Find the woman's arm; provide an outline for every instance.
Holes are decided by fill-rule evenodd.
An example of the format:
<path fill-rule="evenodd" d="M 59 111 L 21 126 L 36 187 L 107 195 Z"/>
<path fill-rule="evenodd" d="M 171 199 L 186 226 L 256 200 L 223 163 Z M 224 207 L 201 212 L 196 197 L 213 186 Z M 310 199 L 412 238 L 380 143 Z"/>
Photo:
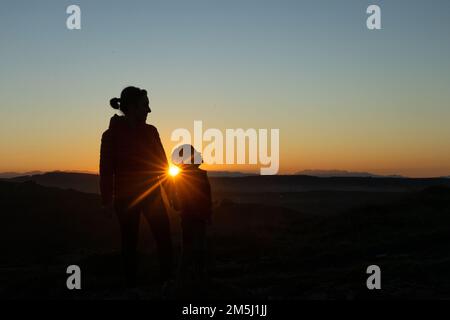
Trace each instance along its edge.
<path fill-rule="evenodd" d="M 167 174 L 167 171 L 169 167 L 168 161 L 158 132 L 156 128 L 153 126 L 151 126 L 153 130 L 153 135 L 156 142 L 156 147 L 154 151 L 156 155 L 156 158 L 158 162 L 157 164 L 158 168 L 162 168 L 161 169 L 162 176 L 163 175 Z"/>
<path fill-rule="evenodd" d="M 161 172 L 159 174 L 159 178 L 169 200 L 171 206 L 175 206 L 176 199 L 174 182 L 168 174 L 169 164 L 158 132 L 156 128 L 152 126 L 154 138 L 156 142 L 156 148 L 155 152 L 158 163 L 156 164 L 158 168 L 161 168 Z"/>

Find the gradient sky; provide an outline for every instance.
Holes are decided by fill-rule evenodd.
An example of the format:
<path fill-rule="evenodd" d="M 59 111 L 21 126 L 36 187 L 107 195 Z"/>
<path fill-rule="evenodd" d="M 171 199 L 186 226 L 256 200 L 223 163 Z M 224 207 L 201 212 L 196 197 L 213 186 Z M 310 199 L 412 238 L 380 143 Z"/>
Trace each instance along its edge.
<path fill-rule="evenodd" d="M 337 169 L 412 176 L 450 176 L 450 0 L 426 0 L 366 1 L 359 0 L 263 1 L 236 0 L 180 1 L 16 1 L 3 0 L 0 6 L 0 116 L 0 171 L 55 170 L 73 170 L 98 171 L 100 137 L 114 112 L 107 102 L 129 84 L 148 89 L 153 112 L 147 121 L 158 127 L 167 154 L 176 143 L 170 141 L 170 133 L 177 128 L 192 129 L 194 120 L 203 120 L 205 128 L 280 128 L 280 173 L 290 173 L 305 169 Z M 82 29 L 74 32 L 66 29 L 66 7 L 71 4 L 79 4 L 82 11 Z M 366 27 L 366 8 L 371 4 L 381 5 L 383 30 L 369 31 Z M 256 170 L 260 167 L 206 166 L 207 169 L 236 170 Z"/>

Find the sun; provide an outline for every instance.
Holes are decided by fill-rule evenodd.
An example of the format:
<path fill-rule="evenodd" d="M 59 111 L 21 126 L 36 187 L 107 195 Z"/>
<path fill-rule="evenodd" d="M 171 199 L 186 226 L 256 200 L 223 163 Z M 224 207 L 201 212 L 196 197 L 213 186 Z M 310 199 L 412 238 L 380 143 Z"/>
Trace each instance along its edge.
<path fill-rule="evenodd" d="M 174 177 L 179 174 L 180 170 L 180 168 L 176 166 L 172 165 L 171 165 L 169 169 L 169 175 L 173 177 Z"/>

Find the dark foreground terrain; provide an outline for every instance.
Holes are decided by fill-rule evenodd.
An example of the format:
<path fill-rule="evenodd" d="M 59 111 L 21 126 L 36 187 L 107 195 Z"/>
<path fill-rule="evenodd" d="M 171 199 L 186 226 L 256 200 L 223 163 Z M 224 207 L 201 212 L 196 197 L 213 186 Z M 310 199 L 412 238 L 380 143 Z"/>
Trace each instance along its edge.
<path fill-rule="evenodd" d="M 414 183 L 398 190 L 398 184 L 388 183 L 384 191 L 380 180 L 376 180 L 376 188 L 369 189 L 374 180 L 364 180 L 361 189 L 353 179 L 351 189 L 338 190 L 334 184 L 327 190 L 325 180 L 320 180 L 320 187 L 302 191 L 297 189 L 289 190 L 289 184 L 274 192 L 252 188 L 257 177 L 239 178 L 242 192 L 237 187 L 219 189 L 225 184 L 213 186 L 215 202 L 214 221 L 209 231 L 210 272 L 212 279 L 206 294 L 207 299 L 250 298 L 278 300 L 293 299 L 450 299 L 450 189 L 444 180 L 427 181 L 425 185 Z M 33 182 L 0 181 L 1 222 L 0 227 L 0 298 L 79 299 L 152 299 L 173 298 L 171 291 L 162 293 L 160 284 L 155 280 L 157 266 L 153 243 L 148 227 L 142 219 L 140 248 L 141 252 L 139 287 L 134 289 L 121 289 L 119 273 L 119 232 L 116 218 L 109 219 L 101 214 L 98 195 L 74 190 L 43 186 Z M 82 290 L 73 292 L 66 289 L 66 267 L 73 264 L 80 265 L 82 272 Z M 382 290 L 375 292 L 366 289 L 366 268 L 374 263 L 382 269 Z M 175 243 L 179 249 L 179 222 L 175 212 L 170 211 Z M 223 181 L 234 185 L 237 180 Z"/>

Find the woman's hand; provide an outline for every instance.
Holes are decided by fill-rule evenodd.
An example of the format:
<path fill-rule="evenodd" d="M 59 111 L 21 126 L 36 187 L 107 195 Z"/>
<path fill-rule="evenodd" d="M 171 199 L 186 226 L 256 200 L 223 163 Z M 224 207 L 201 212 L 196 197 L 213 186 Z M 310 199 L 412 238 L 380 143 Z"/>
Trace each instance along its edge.
<path fill-rule="evenodd" d="M 176 195 L 171 194 L 169 197 L 169 203 L 172 209 L 176 211 L 179 211 L 180 208 L 179 207 L 178 200 L 176 196 Z"/>

